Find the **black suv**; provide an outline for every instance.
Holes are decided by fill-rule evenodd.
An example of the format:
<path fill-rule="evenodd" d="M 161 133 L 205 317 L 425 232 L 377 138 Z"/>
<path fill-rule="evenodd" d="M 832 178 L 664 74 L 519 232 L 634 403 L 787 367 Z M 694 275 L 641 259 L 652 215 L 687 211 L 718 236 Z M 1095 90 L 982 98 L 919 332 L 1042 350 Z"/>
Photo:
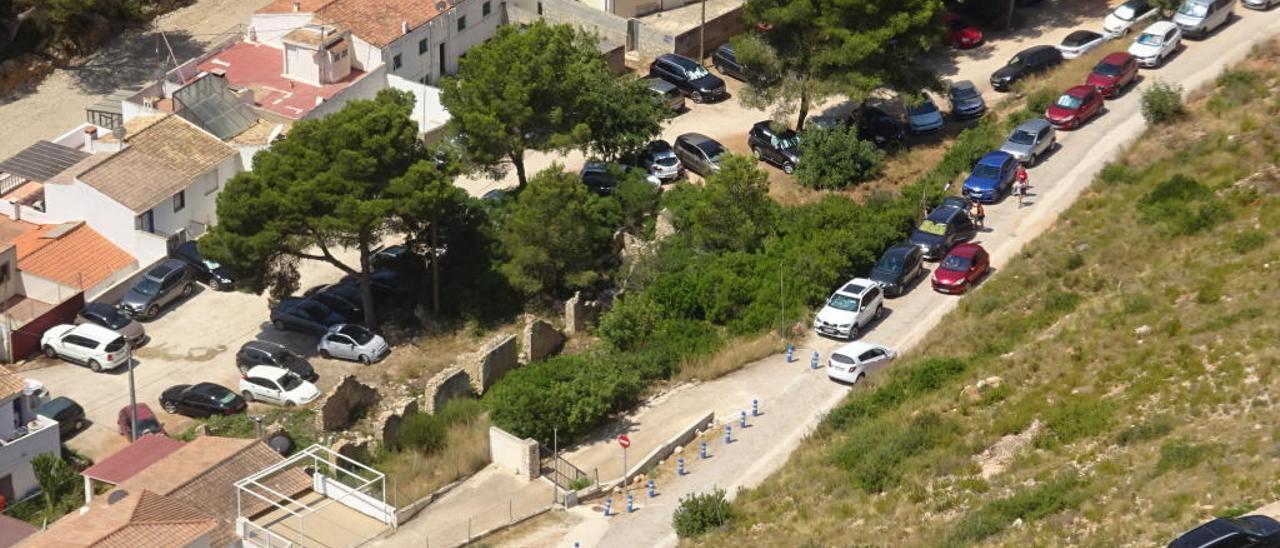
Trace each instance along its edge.
<path fill-rule="evenodd" d="M 1017 81 L 1023 78 L 1048 69 L 1055 66 L 1063 61 L 1062 53 L 1056 48 L 1051 46 L 1040 45 L 1023 50 L 1017 54 L 1003 67 L 994 72 L 991 77 L 990 82 L 993 88 L 998 91 L 1006 91 Z"/>
<path fill-rule="evenodd" d="M 887 249 L 875 265 L 868 277 L 882 286 L 885 297 L 893 297 L 903 295 L 911 284 L 927 273 L 923 266 L 923 253 L 920 247 L 910 242 L 899 242 Z"/>
<path fill-rule="evenodd" d="M 670 83 L 696 103 L 724 99 L 727 95 L 724 81 L 718 77 L 713 75 L 699 63 L 689 58 L 675 54 L 662 54 L 650 64 L 649 77 L 659 78 Z"/>
<path fill-rule="evenodd" d="M 779 167 L 786 173 L 791 174 L 799 162 L 799 142 L 797 134 L 793 130 L 776 131 L 773 127 L 773 122 L 765 120 L 754 124 L 748 134 L 748 145 L 756 159 L 766 161 Z"/>
<path fill-rule="evenodd" d="M 228 270 L 217 262 L 205 259 L 199 251 L 197 241 L 186 241 L 179 245 L 173 252 L 173 257 L 187 263 L 194 271 L 198 279 L 217 291 L 228 291 L 234 289 L 235 281 Z"/>
<path fill-rule="evenodd" d="M 241 373 L 245 373 L 253 367 L 264 365 L 282 368 L 291 371 L 303 379 L 313 382 L 318 379 L 318 375 L 311 364 L 303 358 L 282 345 L 266 341 L 256 340 L 245 343 L 236 354 L 236 364 Z"/>
<path fill-rule="evenodd" d="M 736 54 L 731 44 L 723 44 L 716 49 L 712 56 L 712 62 L 714 67 L 722 74 L 733 77 L 739 80 L 746 81 L 748 76 L 745 68 L 736 58 Z"/>
<path fill-rule="evenodd" d="M 926 260 L 939 260 L 953 247 L 976 236 L 978 229 L 969 216 L 968 211 L 951 204 L 945 204 L 934 209 L 911 234 L 908 242 L 920 248 Z"/>
<path fill-rule="evenodd" d="M 1280 522 L 1264 515 L 1250 515 L 1239 518 L 1216 518 L 1183 534 L 1169 544 L 1169 548 L 1221 548 L 1254 547 L 1259 548 L 1280 546 Z"/>
<path fill-rule="evenodd" d="M 905 137 L 906 133 L 902 125 L 893 116 L 881 109 L 870 106 L 864 106 L 856 113 L 854 122 L 857 127 L 857 135 L 858 139 L 872 142 L 882 149 L 888 149 L 898 147 Z"/>
<path fill-rule="evenodd" d="M 194 277 L 191 269 L 185 262 L 175 259 L 166 259 L 146 273 L 124 296 L 120 304 L 121 310 L 140 320 L 154 319 L 159 313 L 160 309 L 181 297 L 188 297 L 194 290 Z"/>

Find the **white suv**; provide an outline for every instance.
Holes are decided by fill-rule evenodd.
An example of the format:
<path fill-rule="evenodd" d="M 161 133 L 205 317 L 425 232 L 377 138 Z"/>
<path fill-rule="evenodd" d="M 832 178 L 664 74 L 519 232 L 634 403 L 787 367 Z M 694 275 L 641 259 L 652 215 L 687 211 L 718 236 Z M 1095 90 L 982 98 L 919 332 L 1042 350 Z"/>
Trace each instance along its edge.
<path fill-rule="evenodd" d="M 1181 29 L 1173 23 L 1168 21 L 1160 21 L 1148 26 L 1129 48 L 1128 52 L 1136 58 L 1139 65 L 1143 67 L 1152 68 L 1160 66 L 1166 58 L 1172 55 L 1178 49 L 1182 35 Z"/>
<path fill-rule="evenodd" d="M 880 345 L 857 341 L 844 346 L 832 353 L 828 359 L 827 370 L 829 378 L 840 381 L 851 383 L 856 383 L 872 371 L 878 369 L 898 356 L 895 351 Z"/>
<path fill-rule="evenodd" d="M 859 331 L 876 319 L 880 318 L 883 312 L 883 295 L 878 283 L 868 279 L 856 278 L 847 282 L 830 296 L 826 304 L 818 313 L 813 324 L 814 329 L 820 334 L 850 340 L 857 338 Z"/>
<path fill-rule="evenodd" d="M 286 369 L 272 366 L 257 366 L 248 370 L 240 380 L 239 389 L 245 401 L 259 401 L 287 406 L 305 405 L 315 400 L 319 395 L 319 390 L 315 385 L 303 379 L 296 374 Z"/>
<path fill-rule="evenodd" d="M 105 369 L 113 369 L 125 364 L 128 359 L 125 339 L 121 334 L 95 324 L 82 324 L 78 325 L 62 324 L 50 328 L 42 335 L 41 346 L 45 355 L 51 358 L 58 358 L 88 366 L 93 372 L 99 372 Z"/>

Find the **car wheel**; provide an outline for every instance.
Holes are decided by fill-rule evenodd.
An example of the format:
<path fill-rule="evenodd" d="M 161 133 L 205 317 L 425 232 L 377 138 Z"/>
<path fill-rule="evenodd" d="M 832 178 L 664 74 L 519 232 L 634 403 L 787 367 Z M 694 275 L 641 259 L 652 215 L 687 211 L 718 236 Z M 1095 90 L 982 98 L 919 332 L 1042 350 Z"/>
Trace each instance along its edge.
<path fill-rule="evenodd" d="M 246 390 L 242 391 L 242 395 L 243 399 L 247 402 L 251 402 L 255 401 L 253 393 L 250 391 Z"/>
<path fill-rule="evenodd" d="M 785 162 L 782 167 L 782 170 L 787 174 L 793 174 L 795 170 L 794 164 L 790 162 Z"/>
<path fill-rule="evenodd" d="M 50 358 L 57 358 L 58 356 L 57 351 L 50 345 L 45 345 L 43 348 L 44 355 Z"/>
<path fill-rule="evenodd" d="M 860 327 L 856 320 L 850 328 L 848 340 L 853 340 L 858 338 Z"/>
<path fill-rule="evenodd" d="M 153 319 L 158 316 L 159 310 L 158 306 L 153 305 L 147 309 L 147 315 L 148 319 Z"/>
<path fill-rule="evenodd" d="M 751 151 L 754 158 L 758 161 L 762 161 L 763 157 L 761 151 L 757 147 L 752 147 Z"/>
<path fill-rule="evenodd" d="M 854 383 L 855 385 L 862 382 L 865 377 L 865 373 L 859 373 L 859 374 L 855 379 Z"/>
<path fill-rule="evenodd" d="M 88 367 L 94 372 L 102 372 L 102 365 L 95 360 L 90 360 L 88 363 Z"/>
<path fill-rule="evenodd" d="M 86 426 L 84 419 L 77 419 L 75 425 L 75 430 L 80 431 L 78 430 L 83 430 Z"/>
<path fill-rule="evenodd" d="M 287 400 L 283 403 L 285 407 L 290 408 L 296 406 L 296 402 L 295 402 L 291 400 Z"/>
<path fill-rule="evenodd" d="M 188 297 L 192 294 L 194 290 L 194 286 L 189 283 L 183 286 L 182 293 L 181 293 L 183 297 Z"/>
<path fill-rule="evenodd" d="M 690 94 L 691 100 L 696 103 L 703 103 L 703 97 L 701 93 L 696 91 Z"/>
<path fill-rule="evenodd" d="M 284 331 L 286 330 L 284 322 L 280 320 L 276 320 L 271 323 L 275 329 L 279 331 Z"/>
<path fill-rule="evenodd" d="M 321 357 L 327 359 L 331 359 L 332 357 L 330 353 L 327 349 L 320 349 L 319 353 Z"/>
<path fill-rule="evenodd" d="M 170 401 L 162 402 L 162 408 L 166 413 L 173 414 L 177 412 L 177 408 L 175 403 Z"/>
<path fill-rule="evenodd" d="M 367 355 L 361 355 L 357 358 L 359 362 L 365 365 L 368 365 L 372 363 L 372 359 Z"/>
<path fill-rule="evenodd" d="M 874 316 L 875 320 L 879 320 L 883 318 L 883 316 L 884 310 L 882 305 L 877 308 L 877 309 Z"/>

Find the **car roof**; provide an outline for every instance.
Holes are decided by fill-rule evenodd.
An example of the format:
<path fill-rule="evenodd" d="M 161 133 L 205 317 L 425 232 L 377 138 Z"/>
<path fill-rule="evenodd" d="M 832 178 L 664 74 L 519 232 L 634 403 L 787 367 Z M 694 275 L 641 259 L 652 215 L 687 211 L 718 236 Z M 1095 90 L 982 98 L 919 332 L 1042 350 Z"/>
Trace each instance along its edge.
<path fill-rule="evenodd" d="M 258 340 L 255 339 L 244 343 L 241 348 L 251 348 L 261 350 L 270 353 L 283 349 L 288 349 L 280 344 L 268 341 Z"/>
<path fill-rule="evenodd" d="M 84 308 L 81 312 L 82 314 L 87 312 L 102 315 L 107 315 L 115 313 L 119 311 L 113 306 L 109 304 L 100 302 L 91 302 L 86 304 Z"/>
<path fill-rule="evenodd" d="M 1120 65 L 1128 61 L 1133 58 L 1133 55 L 1124 51 L 1116 51 L 1118 52 L 1113 52 L 1101 59 L 1100 64 Z"/>
<path fill-rule="evenodd" d="M 664 93 L 676 89 L 676 86 L 659 78 L 648 78 L 648 87 L 652 90 Z"/>
<path fill-rule="evenodd" d="M 918 249 L 918 246 L 906 241 L 900 241 L 889 247 L 883 254 L 884 256 L 899 255 L 905 254 Z"/>
<path fill-rule="evenodd" d="M 660 56 L 659 59 L 663 59 L 678 65 L 682 68 L 693 68 L 698 67 L 701 65 L 690 58 L 680 55 L 672 53 L 668 53 Z"/>
<path fill-rule="evenodd" d="M 948 255 L 962 257 L 972 257 L 982 250 L 981 245 L 970 243 L 963 243 L 952 248 Z"/>
<path fill-rule="evenodd" d="M 1132 7 L 1145 7 L 1149 4 L 1148 0 L 1127 0 L 1121 5 Z"/>
<path fill-rule="evenodd" d="M 702 144 L 713 141 L 711 138 L 699 133 L 692 132 L 683 134 L 677 137 L 677 141 L 681 141 L 689 143 L 691 145 L 700 147 Z"/>
<path fill-rule="evenodd" d="M 183 262 L 177 259 L 166 259 L 147 272 L 147 277 L 155 277 L 157 278 L 165 276 L 174 271 L 186 268 L 186 263 Z"/>
<path fill-rule="evenodd" d="M 202 382 L 190 386 L 183 392 L 188 392 L 200 394 L 212 395 L 220 393 L 230 392 L 230 390 L 225 387 L 215 383 L 207 382 Z"/>
<path fill-rule="evenodd" d="M 864 278 L 854 278 L 841 285 L 837 292 L 856 296 L 860 296 L 864 294 L 872 288 L 878 286 L 878 283 L 872 280 Z"/>
<path fill-rule="evenodd" d="M 972 81 L 966 80 L 960 80 L 950 84 L 949 89 L 952 91 L 964 91 L 977 88 Z"/>
<path fill-rule="evenodd" d="M 979 161 L 978 164 L 1000 167 L 1013 156 L 1006 152 L 1000 151 L 994 151 L 986 153 Z"/>
<path fill-rule="evenodd" d="M 133 406 L 137 411 L 137 419 L 144 419 L 155 418 L 155 414 L 146 403 L 138 403 Z M 125 404 L 120 410 L 120 414 L 128 413 L 130 406 Z"/>
<path fill-rule="evenodd" d="M 37 410 L 55 414 L 60 411 L 74 407 L 80 407 L 79 404 L 70 398 L 65 396 L 60 396 L 49 400 L 39 406 Z"/>
<path fill-rule="evenodd" d="M 1069 95 L 1075 97 L 1081 98 L 1090 93 L 1096 91 L 1095 87 L 1088 85 L 1076 85 L 1063 92 L 1064 95 Z"/>
<path fill-rule="evenodd" d="M 85 336 L 98 341 L 111 341 L 122 336 L 114 331 L 96 324 L 90 323 L 76 325 L 68 333 Z"/>
<path fill-rule="evenodd" d="M 1053 46 L 1043 45 L 1037 45 L 1025 49 L 1019 52 L 1017 55 L 1020 56 L 1027 54 L 1038 52 L 1046 50 L 1057 50 Z"/>
<path fill-rule="evenodd" d="M 716 49 L 719 51 L 726 51 L 730 53 L 734 53 L 734 49 L 731 43 L 726 43 L 721 45 Z"/>
<path fill-rule="evenodd" d="M 858 340 L 849 343 L 835 350 L 834 353 L 855 357 L 865 352 L 874 348 L 879 348 L 882 346 Z"/>
<path fill-rule="evenodd" d="M 1018 125 L 1014 130 L 1022 130 L 1035 133 L 1050 125 L 1048 121 L 1042 118 L 1037 118 L 1025 121 Z"/>
<path fill-rule="evenodd" d="M 1074 31 L 1067 35 L 1063 40 L 1062 44 L 1075 43 L 1077 44 L 1092 41 L 1103 36 L 1100 33 L 1093 31 L 1083 29 Z"/>
<path fill-rule="evenodd" d="M 274 380 L 279 378 L 289 372 L 287 369 L 273 366 L 259 365 L 251 368 L 246 372 L 246 376 L 251 377 L 265 378 Z"/>
<path fill-rule="evenodd" d="M 1150 33 L 1163 34 L 1176 27 L 1174 23 L 1170 21 L 1159 21 L 1152 24 L 1145 29 L 1143 33 Z"/>
<path fill-rule="evenodd" d="M 944 204 L 931 211 L 925 220 L 943 224 L 948 223 L 954 217 L 959 214 L 964 213 L 960 208 L 949 204 Z"/>

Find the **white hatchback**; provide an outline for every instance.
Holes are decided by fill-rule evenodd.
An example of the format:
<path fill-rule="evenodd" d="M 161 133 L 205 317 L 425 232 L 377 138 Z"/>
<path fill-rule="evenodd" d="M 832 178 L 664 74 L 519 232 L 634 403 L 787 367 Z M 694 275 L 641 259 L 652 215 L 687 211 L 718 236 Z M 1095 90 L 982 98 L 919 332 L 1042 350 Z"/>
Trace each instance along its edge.
<path fill-rule="evenodd" d="M 881 367 L 898 356 L 895 351 L 884 346 L 860 341 L 856 341 L 842 347 L 831 354 L 828 359 L 827 372 L 829 378 L 848 383 L 856 383 L 869 373 Z"/>
<path fill-rule="evenodd" d="M 319 397 L 319 390 L 315 385 L 303 379 L 293 372 L 282 368 L 270 366 L 257 366 L 248 370 L 240 380 L 239 390 L 246 401 L 259 401 L 287 406 L 306 405 Z"/>
<path fill-rule="evenodd" d="M 369 364 L 379 360 L 389 353 L 389 346 L 383 338 L 365 327 L 353 324 L 339 324 L 330 328 L 326 334 L 322 336 L 317 346 L 317 353 L 326 358 L 334 358 L 360 362 L 365 364 Z"/>
<path fill-rule="evenodd" d="M 113 369 L 126 364 L 129 357 L 126 347 L 127 343 L 121 334 L 96 324 L 61 324 L 50 328 L 42 335 L 41 346 L 45 355 L 51 358 L 58 358 L 87 366 L 96 373 L 106 369 Z"/>

